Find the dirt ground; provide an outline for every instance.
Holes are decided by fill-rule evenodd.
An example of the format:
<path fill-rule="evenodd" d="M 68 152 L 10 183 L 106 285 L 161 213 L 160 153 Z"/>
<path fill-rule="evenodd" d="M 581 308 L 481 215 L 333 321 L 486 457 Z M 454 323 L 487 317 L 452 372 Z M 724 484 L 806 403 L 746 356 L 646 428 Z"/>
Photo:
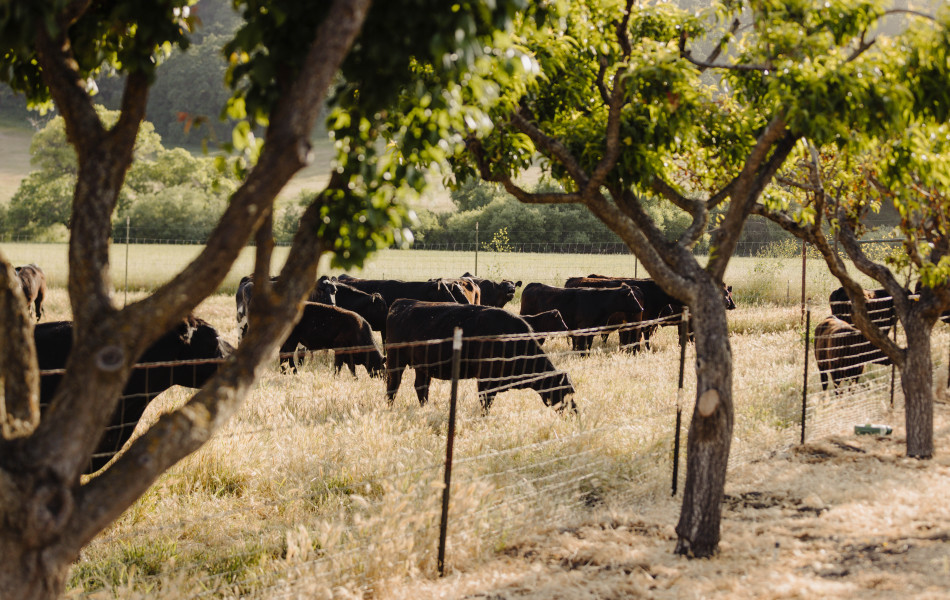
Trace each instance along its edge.
<path fill-rule="evenodd" d="M 406 583 L 381 591 L 380 598 L 444 598 L 474 600 L 658 598 L 949 598 L 950 592 L 950 407 L 944 399 L 935 406 L 935 458 L 926 462 L 904 458 L 905 438 L 902 411 L 889 415 L 885 422 L 895 426 L 892 436 L 842 435 L 807 444 L 731 471 L 726 487 L 720 555 L 712 559 L 690 560 L 673 555 L 680 499 L 658 498 L 642 505 L 608 509 L 581 522 L 529 535 L 513 541 L 493 560 L 468 570 L 455 571 L 442 580 Z"/>

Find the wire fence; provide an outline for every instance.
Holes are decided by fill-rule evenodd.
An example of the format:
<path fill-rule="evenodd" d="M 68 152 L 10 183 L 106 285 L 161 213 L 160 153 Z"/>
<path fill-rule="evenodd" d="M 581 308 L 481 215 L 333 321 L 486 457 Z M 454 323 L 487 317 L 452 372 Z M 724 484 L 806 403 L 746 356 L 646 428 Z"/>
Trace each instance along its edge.
<path fill-rule="evenodd" d="M 325 594 L 341 585 L 368 593 L 395 577 L 450 571 L 486 555 L 532 527 L 564 522 L 584 511 L 621 498 L 627 503 L 680 489 L 686 475 L 674 453 L 678 432 L 685 438 L 696 390 L 693 346 L 683 334 L 658 349 L 622 348 L 612 341 L 588 357 L 571 349 L 571 336 L 616 334 L 619 330 L 682 324 L 679 315 L 658 320 L 546 334 L 543 347 L 534 335 L 470 336 L 456 346 L 451 338 L 406 342 L 386 348 L 389 364 L 384 380 L 395 407 L 367 415 L 352 411 L 341 418 L 364 446 L 357 459 L 336 458 L 309 471 L 293 487 L 260 497 L 227 494 L 187 516 L 154 524 L 144 512 L 123 520 L 88 546 L 74 572 L 73 593 L 79 597 L 122 586 L 156 592 L 166 585 L 187 585 L 189 597 L 295 597 Z M 902 404 L 899 378 L 878 354 L 867 355 L 866 342 L 854 339 L 853 331 L 825 333 L 817 326 L 814 345 L 807 327 L 792 334 L 799 352 L 784 357 L 767 379 L 760 369 L 734 368 L 735 427 L 728 468 L 732 469 L 802 442 L 851 432 L 854 425 L 877 421 Z M 271 458 L 259 457 L 265 469 L 281 470 L 278 464 L 300 438 L 319 436 L 329 419 L 288 415 L 269 423 L 252 415 L 232 422 L 208 444 L 210 457 L 252 451 L 264 444 L 279 449 Z M 407 435 L 391 446 L 379 446 L 389 424 L 402 418 L 399 406 L 416 404 L 423 386 L 429 397 L 426 408 L 407 413 L 425 421 L 424 436 Z M 453 424 L 448 422 L 445 379 L 454 359 L 461 378 L 478 378 L 475 399 L 469 387 L 458 398 L 462 409 Z M 538 406 L 537 397 L 556 390 L 572 391 L 579 399 L 577 414 Z M 456 431 L 447 519 L 441 497 L 444 486 L 447 431 Z M 315 377 L 325 378 L 331 359 L 320 354 L 308 363 Z M 504 405 L 485 412 L 485 395 L 505 393 Z M 385 394 L 376 385 L 360 390 L 375 405 Z M 126 421 L 119 410 L 114 425 L 126 431 L 136 428 L 138 418 Z M 362 345 L 334 350 L 359 355 L 371 349 Z M 407 368 L 415 372 L 411 384 L 394 376 Z M 165 363 L 140 367 L 144 372 L 182 364 Z M 765 356 L 737 356 L 735 361 L 762 361 Z M 218 527 L 230 542 L 211 541 Z M 885 308 L 876 321 L 893 323 Z M 510 431 L 523 422 L 542 426 Z M 678 364 L 656 367 L 678 354 Z M 439 557 L 440 537 L 444 539 L 444 566 Z M 129 574 L 129 564 L 150 566 Z M 585 366 L 599 360 L 603 371 Z M 825 387 L 815 374 L 827 374 Z"/>

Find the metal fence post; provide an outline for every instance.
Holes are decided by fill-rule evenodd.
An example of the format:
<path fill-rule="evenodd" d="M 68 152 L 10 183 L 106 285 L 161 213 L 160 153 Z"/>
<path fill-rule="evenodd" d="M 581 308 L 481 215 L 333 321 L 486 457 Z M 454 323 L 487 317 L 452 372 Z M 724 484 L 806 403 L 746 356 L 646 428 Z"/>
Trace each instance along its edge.
<path fill-rule="evenodd" d="M 801 308 L 802 318 L 804 319 L 806 310 L 805 305 L 806 307 L 806 244 L 804 240 L 802 240 L 802 249 L 801 288 Z"/>
<path fill-rule="evenodd" d="M 129 249 L 130 227 L 130 216 L 127 215 L 126 222 L 126 244 L 125 267 L 125 285 L 124 283 L 125 290 L 124 301 L 124 305 L 127 306 L 128 286 L 129 258 Z"/>
<path fill-rule="evenodd" d="M 478 267 L 479 233 L 479 224 L 480 223 L 476 222 L 475 237 L 475 257 L 474 274 L 477 278 L 478 274 Z"/>
<path fill-rule="evenodd" d="M 805 320 L 805 355 L 803 371 L 802 411 L 801 428 L 801 436 L 800 443 L 804 445 L 805 441 L 806 421 L 808 376 L 808 361 L 810 341 L 810 310 L 807 310 Z"/>
<path fill-rule="evenodd" d="M 681 321 L 678 327 L 680 346 L 680 352 L 678 385 L 676 403 L 676 412 L 674 438 L 672 479 L 672 496 L 676 496 L 678 487 L 678 471 L 680 448 L 681 425 L 682 417 L 682 398 L 684 390 L 684 374 L 686 345 L 688 337 L 688 308 L 684 308 L 682 315 Z"/>
<path fill-rule="evenodd" d="M 896 365 L 892 364 L 891 376 L 890 383 L 890 405 L 892 409 L 894 405 L 895 380 L 896 370 Z M 899 321 L 895 323 L 893 329 L 893 338 L 896 345 L 897 339 L 897 330 L 899 325 Z"/>
<path fill-rule="evenodd" d="M 446 456 L 444 474 L 444 484 L 440 525 L 440 532 L 437 563 L 440 578 L 445 575 L 445 566 L 444 561 L 447 535 L 448 513 L 450 496 L 451 474 L 454 444 L 458 383 L 460 372 L 460 368 L 462 341 L 462 332 L 461 328 L 456 328 L 453 337 L 452 372 L 449 418 L 446 445 Z"/>

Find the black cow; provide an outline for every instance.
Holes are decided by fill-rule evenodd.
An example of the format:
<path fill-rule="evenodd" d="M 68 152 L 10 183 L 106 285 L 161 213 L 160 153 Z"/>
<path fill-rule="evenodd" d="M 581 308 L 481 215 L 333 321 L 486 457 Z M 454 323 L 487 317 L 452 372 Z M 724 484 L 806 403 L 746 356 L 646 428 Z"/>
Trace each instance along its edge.
<path fill-rule="evenodd" d="M 886 333 L 896 324 L 897 319 L 892 296 L 885 289 L 868 290 L 863 290 L 868 314 L 872 321 Z M 829 300 L 832 315 L 853 326 L 853 306 L 843 286 L 830 293 Z"/>
<path fill-rule="evenodd" d="M 387 355 L 387 397 L 391 406 L 398 390 L 405 367 L 415 368 L 415 388 L 418 400 L 423 405 L 427 402 L 429 385 L 432 378 L 447 380 L 451 378 L 452 339 L 456 327 L 463 329 L 463 338 L 461 352 L 460 378 L 476 378 L 480 401 L 487 414 L 497 393 L 515 388 L 530 388 L 537 391 L 546 405 L 562 410 L 567 407 L 573 412 L 577 409 L 571 397 L 575 391 L 569 376 L 555 368 L 540 346 L 530 326 L 521 318 L 507 311 L 495 307 L 424 302 L 402 299 L 391 305 L 387 321 L 386 349 Z"/>
<path fill-rule="evenodd" d="M 388 310 L 388 306 L 382 296 L 377 293 L 369 294 L 342 282 L 336 281 L 336 306 L 355 312 L 368 321 L 374 331 L 383 331 Z"/>
<path fill-rule="evenodd" d="M 642 292 L 641 301 L 644 307 L 642 320 L 649 323 L 638 328 L 620 331 L 621 346 L 639 348 L 641 341 L 644 348 L 650 349 L 650 339 L 660 325 L 667 326 L 677 326 L 681 321 L 676 317 L 682 314 L 686 307 L 685 303 L 668 294 L 651 278 L 633 278 L 611 277 L 592 274 L 585 277 L 572 277 L 567 280 L 565 287 L 593 287 L 597 288 L 614 287 L 625 284 Z M 723 304 L 727 310 L 735 309 L 736 305 L 732 296 L 732 286 L 722 285 Z M 692 340 L 692 328 L 690 323 L 689 335 Z"/>
<path fill-rule="evenodd" d="M 371 376 L 380 377 L 383 373 L 383 357 L 372 335 L 372 330 L 368 322 L 355 312 L 326 304 L 309 302 L 305 304 L 302 316 L 280 348 L 280 359 L 282 368 L 289 364 L 290 370 L 296 374 L 298 368 L 293 354 L 299 343 L 307 350 L 334 350 L 334 365 L 338 373 L 345 364 L 355 377 L 357 365 L 363 365 Z"/>
<path fill-rule="evenodd" d="M 242 338 L 246 333 L 247 329 L 247 314 L 249 307 L 254 283 L 252 275 L 241 277 L 236 293 L 236 314 Z M 336 301 L 337 283 L 326 276 L 321 276 L 317 281 L 312 289 L 308 298 L 309 302 L 318 302 L 335 306 Z M 278 281 L 279 277 L 273 276 L 269 279 L 273 283 Z"/>
<path fill-rule="evenodd" d="M 487 306 L 491 306 L 501 308 L 513 299 L 516 288 L 522 285 L 521 281 L 513 282 L 510 280 L 504 280 L 497 282 L 490 280 L 476 277 L 467 272 L 461 277 L 470 279 L 480 288 L 480 304 Z"/>
<path fill-rule="evenodd" d="M 554 309 L 534 315 L 520 315 L 532 328 L 538 334 L 565 332 L 570 331 L 559 310 Z M 545 335 L 538 335 L 539 344 L 543 344 L 545 340 Z"/>
<path fill-rule="evenodd" d="M 36 265 L 31 263 L 20 267 L 15 267 L 15 272 L 20 280 L 23 293 L 26 299 L 29 313 L 39 322 L 43 314 L 43 304 L 47 290 L 46 280 L 44 272 Z"/>
<path fill-rule="evenodd" d="M 456 295 L 461 293 L 460 289 L 454 292 L 446 282 L 439 280 L 427 281 L 378 280 L 357 278 L 343 274 L 337 278 L 340 282 L 370 294 L 377 293 L 381 295 L 387 306 L 391 307 L 395 301 L 401 298 L 435 302 L 444 302 L 457 303 Z M 384 339 L 386 333 L 384 325 L 382 332 Z"/>
<path fill-rule="evenodd" d="M 102 468 L 127 442 L 150 401 L 173 385 L 200 388 L 215 374 L 222 359 L 230 355 L 234 350 L 211 325 L 200 319 L 189 317 L 151 345 L 137 362 L 125 387 L 118 405 L 92 457 L 87 473 L 92 473 Z M 58 373 L 43 373 L 47 371 L 64 369 L 73 343 L 73 324 L 69 321 L 38 324 L 33 331 L 40 373 L 40 406 L 45 409 L 52 400 L 62 375 Z M 172 361 L 186 364 L 169 365 Z"/>
<path fill-rule="evenodd" d="M 827 390 L 830 382 L 835 387 L 851 380 L 856 380 L 863 372 L 865 364 L 891 364 L 889 358 L 852 325 L 834 316 L 828 316 L 816 326 L 814 343 L 816 360 L 819 370 L 823 390 Z"/>
<path fill-rule="evenodd" d="M 573 331 L 610 325 L 613 316 L 618 313 L 622 313 L 624 322 L 636 322 L 642 320 L 643 306 L 632 289 L 628 285 L 606 288 L 561 288 L 538 283 L 530 283 L 523 289 L 520 314 L 536 314 L 553 309 L 559 310 L 567 326 Z M 586 353 L 591 347 L 594 333 L 572 334 L 573 348 Z"/>

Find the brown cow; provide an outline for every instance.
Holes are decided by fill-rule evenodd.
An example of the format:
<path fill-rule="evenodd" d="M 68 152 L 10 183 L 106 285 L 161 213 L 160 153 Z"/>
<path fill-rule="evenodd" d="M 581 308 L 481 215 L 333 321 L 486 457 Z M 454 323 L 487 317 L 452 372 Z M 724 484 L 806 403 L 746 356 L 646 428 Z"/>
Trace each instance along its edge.
<path fill-rule="evenodd" d="M 481 305 L 481 292 L 480 287 L 471 277 L 462 277 L 460 278 L 438 278 L 428 280 L 430 281 L 439 281 L 443 282 L 450 287 L 457 302 L 461 304 L 466 304 Z"/>
<path fill-rule="evenodd" d="M 467 272 L 461 277 L 470 279 L 480 287 L 480 304 L 487 306 L 502 308 L 514 298 L 516 288 L 522 285 L 521 281 L 514 282 L 510 280 L 503 280 L 499 282 L 481 278 L 472 275 Z"/>
<path fill-rule="evenodd" d="M 42 305 L 47 291 L 46 281 L 44 272 L 35 264 L 30 264 L 15 268 L 15 271 L 21 282 L 22 290 L 26 299 L 29 313 L 39 321 L 43 313 Z"/>
<path fill-rule="evenodd" d="M 851 380 L 856 380 L 863 372 L 865 364 L 892 364 L 887 356 L 870 342 L 862 333 L 850 324 L 834 316 L 828 316 L 816 326 L 814 343 L 816 360 L 819 370 L 823 390 L 827 390 L 830 382 L 834 388 Z"/>
<path fill-rule="evenodd" d="M 868 314 L 872 321 L 886 333 L 894 326 L 897 320 L 893 299 L 889 293 L 883 289 L 868 290 L 863 290 Z M 829 300 L 832 315 L 850 324 L 854 324 L 852 316 L 852 304 L 843 286 L 830 293 Z"/>

